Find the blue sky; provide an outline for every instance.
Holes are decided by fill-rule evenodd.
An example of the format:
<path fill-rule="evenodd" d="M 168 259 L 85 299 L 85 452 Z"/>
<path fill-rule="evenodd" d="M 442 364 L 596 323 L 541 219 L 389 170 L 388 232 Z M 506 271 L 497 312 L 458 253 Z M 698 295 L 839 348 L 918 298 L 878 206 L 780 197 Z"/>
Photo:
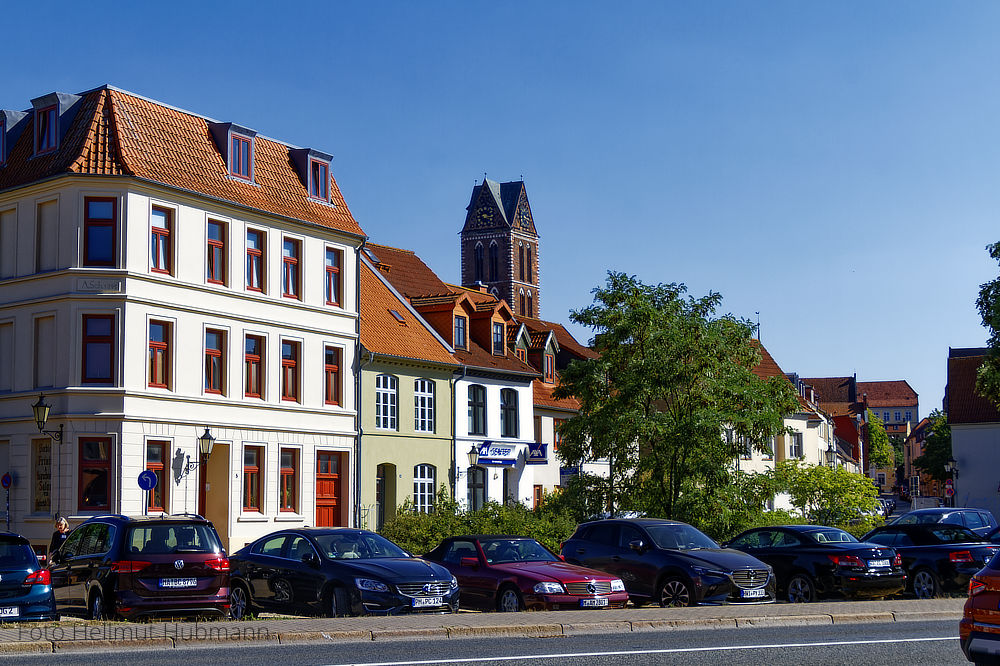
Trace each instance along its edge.
<path fill-rule="evenodd" d="M 5 70 L 0 108 L 26 109 L 30 99 L 55 90 L 75 93 L 107 83 L 204 115 L 240 123 L 271 137 L 333 153 L 335 175 L 354 214 L 373 241 L 416 250 L 445 280 L 458 281 L 458 236 L 472 187 L 485 171 L 494 181 L 525 179 L 540 239 L 542 316 L 565 323 L 570 310 L 585 307 L 609 269 L 636 274 L 646 282 L 684 282 L 695 297 L 714 289 L 724 296 L 723 310 L 761 321 L 763 341 L 784 371 L 809 376 L 857 375 L 862 380 L 906 379 L 920 395 L 921 416 L 941 405 L 948 347 L 979 346 L 986 340 L 974 305 L 979 285 L 998 273 L 983 247 L 1000 239 L 1000 81 L 1000 4 L 982 2 L 519 2 L 67 3 L 55 16 L 18 4 L 5 8 Z"/>

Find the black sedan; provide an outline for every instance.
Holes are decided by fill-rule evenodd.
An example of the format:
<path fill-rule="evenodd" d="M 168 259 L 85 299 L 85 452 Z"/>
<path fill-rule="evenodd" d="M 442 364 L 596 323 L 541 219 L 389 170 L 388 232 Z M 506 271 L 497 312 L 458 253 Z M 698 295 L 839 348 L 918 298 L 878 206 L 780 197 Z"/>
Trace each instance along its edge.
<path fill-rule="evenodd" d="M 882 597 L 903 592 L 906 578 L 901 558 L 892 548 L 861 542 L 845 531 L 831 527 L 808 525 L 789 525 L 757 528 L 746 531 L 728 542 L 728 546 L 748 553 L 773 567 L 779 593 L 790 602 L 811 602 L 821 596 L 842 595 L 853 597 Z"/>
<path fill-rule="evenodd" d="M 457 581 L 444 567 L 412 556 L 390 541 L 370 531 L 345 528 L 301 528 L 281 531 L 267 535 L 248 545 L 230 557 L 231 575 L 230 605 L 232 618 L 241 619 L 256 609 L 293 614 L 324 614 L 332 617 L 365 614 L 395 614 L 411 612 L 458 612 L 459 592 Z"/>
<path fill-rule="evenodd" d="M 1000 548 L 964 527 L 946 524 L 901 525 L 893 524 L 877 528 L 864 536 L 863 540 L 893 548 L 902 556 L 903 566 L 909 579 L 909 591 L 919 598 L 931 598 L 948 591 L 965 591 L 968 587 L 970 577 L 984 566 Z"/>
<path fill-rule="evenodd" d="M 652 602 L 664 607 L 728 603 L 771 603 L 775 601 L 775 585 L 771 567 L 752 556 L 737 550 L 724 549 L 691 525 L 675 521 L 643 518 L 626 520 L 604 520 L 581 524 L 571 538 L 562 544 L 561 553 L 568 562 L 610 573 L 623 580 L 630 599 L 636 605 Z"/>

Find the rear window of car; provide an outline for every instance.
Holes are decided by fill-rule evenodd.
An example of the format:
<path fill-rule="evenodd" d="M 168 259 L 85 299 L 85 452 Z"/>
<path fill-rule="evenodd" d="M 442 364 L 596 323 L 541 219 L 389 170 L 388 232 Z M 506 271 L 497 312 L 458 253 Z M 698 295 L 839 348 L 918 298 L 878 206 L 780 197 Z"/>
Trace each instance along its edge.
<path fill-rule="evenodd" d="M 0 537 L 0 565 L 4 568 L 10 568 L 33 567 L 37 566 L 37 560 L 32 549 L 27 541 L 18 538 L 8 537 Z"/>
<path fill-rule="evenodd" d="M 986 525 L 982 519 L 981 515 L 977 512 L 964 512 L 965 525 L 971 529 L 975 529 L 985 527 Z"/>
<path fill-rule="evenodd" d="M 964 527 L 945 525 L 940 527 L 931 528 L 928 532 L 940 543 L 951 543 L 974 542 L 984 541 L 984 539 Z"/>
<path fill-rule="evenodd" d="M 815 541 L 821 543 L 830 543 L 857 542 L 858 540 L 850 534 L 840 529 L 830 528 L 831 529 L 816 530 L 805 533 Z"/>
<path fill-rule="evenodd" d="M 161 523 L 157 524 L 136 526 L 130 527 L 127 535 L 126 546 L 130 553 L 155 554 L 192 553 L 216 553 L 222 550 L 212 526 L 202 523 Z"/>

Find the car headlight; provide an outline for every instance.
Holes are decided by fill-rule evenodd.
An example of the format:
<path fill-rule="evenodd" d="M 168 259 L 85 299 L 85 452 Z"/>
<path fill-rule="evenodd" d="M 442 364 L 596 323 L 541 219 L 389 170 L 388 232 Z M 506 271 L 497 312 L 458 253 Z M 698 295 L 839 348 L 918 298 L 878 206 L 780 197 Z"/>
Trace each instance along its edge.
<path fill-rule="evenodd" d="M 356 578 L 355 582 L 358 589 L 362 590 L 380 592 L 389 592 L 390 590 L 389 586 L 381 581 L 370 579 L 360 578 Z"/>
<path fill-rule="evenodd" d="M 534 592 L 540 594 L 562 594 L 566 592 L 562 584 L 557 582 L 540 582 L 535 585 L 533 589 Z"/>
<path fill-rule="evenodd" d="M 453 576 L 450 583 L 450 589 L 454 590 L 458 588 L 459 584 L 456 577 Z"/>
<path fill-rule="evenodd" d="M 698 575 L 703 576 L 722 577 L 726 577 L 729 575 L 725 572 L 720 570 L 715 570 L 703 567 L 694 566 L 692 568 L 694 572 Z"/>
<path fill-rule="evenodd" d="M 625 592 L 625 587 L 623 581 L 620 579 L 615 579 L 611 581 L 611 592 Z"/>

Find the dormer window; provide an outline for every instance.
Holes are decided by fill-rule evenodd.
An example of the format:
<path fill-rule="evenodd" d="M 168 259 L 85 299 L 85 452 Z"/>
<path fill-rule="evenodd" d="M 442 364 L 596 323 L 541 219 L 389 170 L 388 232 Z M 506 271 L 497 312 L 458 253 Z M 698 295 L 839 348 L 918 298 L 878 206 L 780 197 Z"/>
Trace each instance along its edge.
<path fill-rule="evenodd" d="M 35 111 L 35 135 L 36 155 L 54 150 L 57 146 L 57 119 L 58 117 L 56 104 Z"/>
<path fill-rule="evenodd" d="M 310 159 L 310 181 L 309 185 L 310 197 L 324 201 L 329 201 L 329 164 L 320 160 Z"/>
<path fill-rule="evenodd" d="M 231 141 L 230 164 L 230 172 L 233 176 L 247 180 L 251 180 L 252 140 L 248 137 L 236 134 L 232 134 Z"/>
<path fill-rule="evenodd" d="M 493 322 L 493 346 L 492 353 L 495 355 L 505 355 L 505 328 L 503 323 Z"/>
<path fill-rule="evenodd" d="M 217 148 L 225 163 L 230 176 L 241 180 L 253 182 L 255 168 L 254 163 L 256 138 L 257 134 L 255 130 L 231 123 L 223 123 L 209 122 L 208 127 Z"/>

